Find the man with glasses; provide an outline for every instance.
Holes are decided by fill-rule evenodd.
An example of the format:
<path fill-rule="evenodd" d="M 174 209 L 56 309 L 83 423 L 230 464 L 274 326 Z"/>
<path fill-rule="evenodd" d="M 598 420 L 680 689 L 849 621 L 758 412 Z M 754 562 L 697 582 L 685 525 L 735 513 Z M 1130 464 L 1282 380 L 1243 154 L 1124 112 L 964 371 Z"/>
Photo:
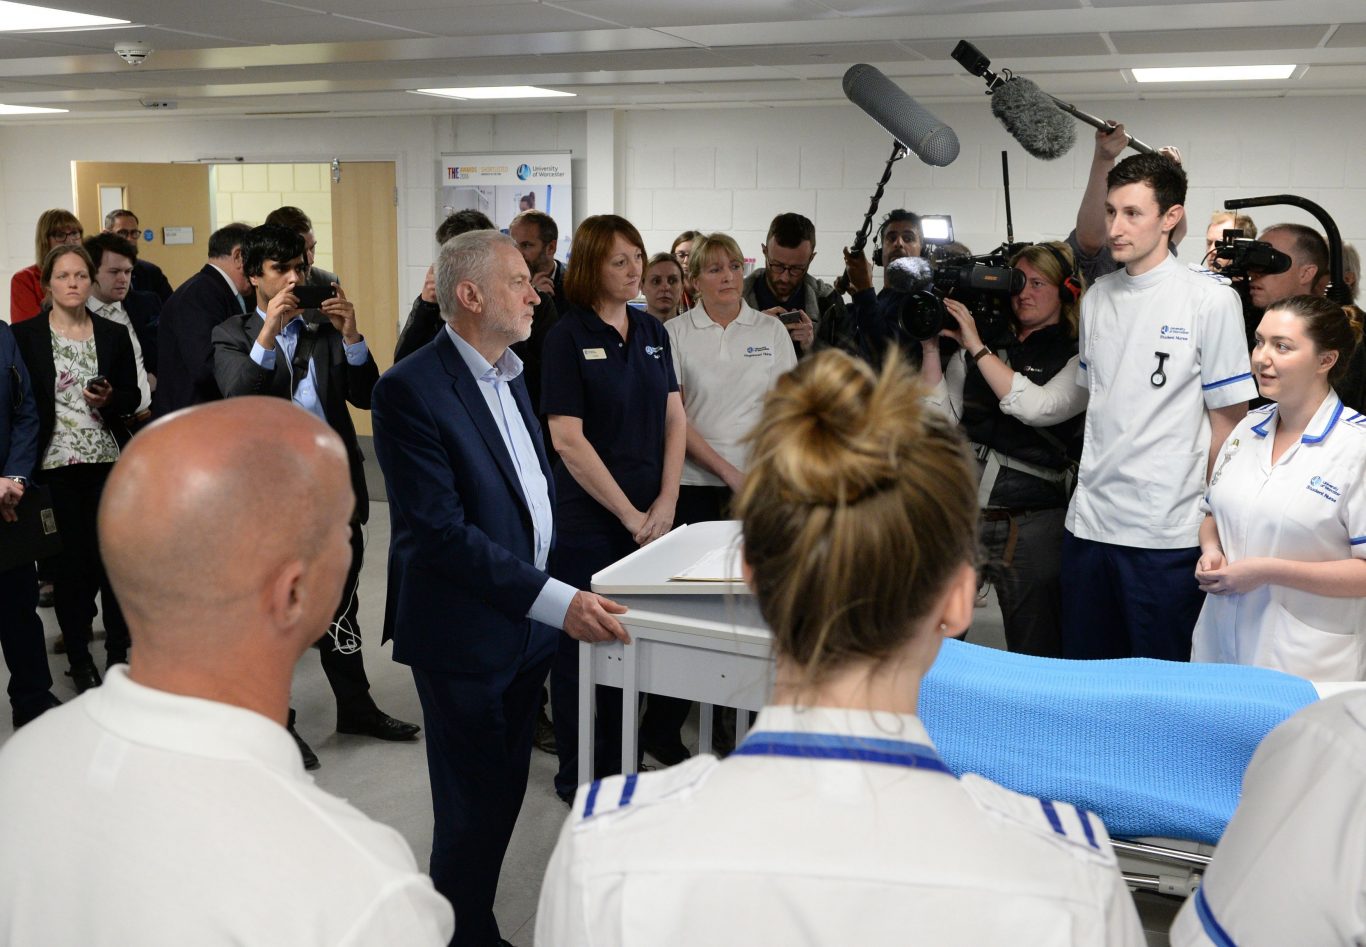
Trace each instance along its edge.
<path fill-rule="evenodd" d="M 172 294 L 173 290 L 167 278 L 161 269 L 149 261 L 140 257 L 134 262 L 131 286 L 133 291 L 155 293 L 163 304 Z M 116 235 L 138 247 L 142 236 L 139 220 L 135 213 L 130 210 L 121 208 L 111 211 L 106 215 L 104 223 L 104 232 Z"/>
<path fill-rule="evenodd" d="M 773 218 L 762 250 L 766 265 L 745 278 L 743 294 L 745 301 L 754 308 L 776 317 L 790 312 L 796 315 L 783 319 L 797 354 L 800 358 L 817 348 L 837 347 L 853 352 L 847 314 L 840 295 L 833 286 L 810 275 L 809 270 L 815 255 L 815 229 L 811 220 L 798 213 L 785 213 Z"/>

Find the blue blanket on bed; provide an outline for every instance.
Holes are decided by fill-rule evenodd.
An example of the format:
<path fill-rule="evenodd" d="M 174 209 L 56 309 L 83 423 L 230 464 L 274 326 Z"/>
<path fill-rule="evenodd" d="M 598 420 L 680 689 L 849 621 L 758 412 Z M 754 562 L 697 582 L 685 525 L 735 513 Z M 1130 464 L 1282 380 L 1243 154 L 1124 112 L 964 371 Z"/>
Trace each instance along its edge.
<path fill-rule="evenodd" d="M 1146 659 L 1067 661 L 1030 657 L 948 640 L 922 685 L 919 713 L 946 764 L 957 773 L 974 772 L 1023 794 L 1069 802 L 1100 815 L 1112 835 L 1123 837 L 1159 836 L 1216 844 L 1237 806 L 1243 774 L 1257 745 L 1271 729 L 1318 697 L 1310 682 L 1280 672 L 1244 666 L 1178 663 Z"/>

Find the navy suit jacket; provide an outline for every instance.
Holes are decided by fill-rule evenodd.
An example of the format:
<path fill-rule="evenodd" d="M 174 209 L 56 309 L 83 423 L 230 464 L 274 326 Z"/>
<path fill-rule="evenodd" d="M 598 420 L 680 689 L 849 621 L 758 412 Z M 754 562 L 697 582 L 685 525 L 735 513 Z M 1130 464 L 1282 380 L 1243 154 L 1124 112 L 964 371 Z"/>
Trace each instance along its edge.
<path fill-rule="evenodd" d="M 375 453 L 386 478 L 391 524 L 384 639 L 394 638 L 394 660 L 429 671 L 448 673 L 489 673 L 509 668 L 530 648 L 552 647 L 557 631 L 526 617 L 549 577 L 535 566 L 532 517 L 511 458 L 477 382 L 444 329 L 428 344 L 385 373 L 375 387 L 372 402 Z M 522 377 L 510 386 L 535 448 L 554 503 L 553 480 Z"/>
<path fill-rule="evenodd" d="M 237 296 L 217 269 L 207 263 L 201 271 L 181 285 L 163 305 L 157 333 L 156 390 L 153 397 L 153 414 L 158 417 L 191 405 L 221 399 L 214 377 L 212 334 L 215 327 L 229 317 L 241 314 L 242 309 Z"/>
<path fill-rule="evenodd" d="M 38 461 L 39 418 L 29 375 L 9 325 L 0 321 L 0 476 L 14 476 L 31 477 Z"/>
<path fill-rule="evenodd" d="M 129 318 L 142 350 L 144 369 L 155 376 L 157 365 L 157 339 L 162 301 L 155 293 L 138 291 L 130 289 L 123 302 L 123 307 Z"/>

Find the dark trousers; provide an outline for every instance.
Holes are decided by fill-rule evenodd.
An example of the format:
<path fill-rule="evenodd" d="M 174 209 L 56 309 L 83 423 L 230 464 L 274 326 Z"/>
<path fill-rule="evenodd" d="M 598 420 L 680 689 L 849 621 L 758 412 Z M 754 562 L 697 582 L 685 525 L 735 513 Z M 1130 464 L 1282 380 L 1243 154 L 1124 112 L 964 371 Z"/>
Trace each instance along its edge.
<path fill-rule="evenodd" d="M 1089 659 L 1141 657 L 1189 661 L 1192 635 L 1204 598 L 1193 575 L 1200 553 L 1199 547 L 1180 549 L 1141 549 L 1079 539 L 1065 531 L 1062 559 L 1063 657 Z"/>
<path fill-rule="evenodd" d="M 50 705 L 52 681 L 47 660 L 42 622 L 36 612 L 38 595 L 35 564 L 30 563 L 0 572 L 0 647 L 10 674 L 8 694 L 15 715 L 19 717 L 33 716 Z"/>
<path fill-rule="evenodd" d="M 554 780 L 556 792 L 563 798 L 571 798 L 578 784 L 578 735 L 579 643 L 561 630 L 551 672 L 551 705 L 559 768 Z M 638 547 L 625 528 L 618 527 L 609 532 L 560 531 L 548 570 L 552 576 L 579 589 L 589 589 L 593 573 L 628 555 Z M 621 772 L 621 688 L 598 685 L 596 699 L 594 774 L 596 778 Z"/>
<path fill-rule="evenodd" d="M 983 573 L 996 588 L 1002 614 L 1007 647 L 1012 652 L 1044 657 L 1059 657 L 1062 653 L 1061 630 L 1061 561 L 1066 509 L 1009 511 L 1008 515 L 999 516 L 993 511 L 985 511 L 979 534 L 984 560 Z"/>
<path fill-rule="evenodd" d="M 358 620 L 358 583 L 363 564 L 364 544 L 363 532 L 359 523 L 353 523 L 351 529 L 352 560 L 340 603 L 333 624 L 339 625 L 338 636 L 343 645 L 354 646 L 354 650 L 340 651 L 330 634 L 325 634 L 317 643 L 322 667 L 337 701 L 339 717 L 350 716 L 363 716 L 377 709 L 372 698 L 360 648 L 360 630 Z"/>
<path fill-rule="evenodd" d="M 506 670 L 484 674 L 451 674 L 412 669 L 423 712 L 434 815 L 434 831 L 430 873 L 436 889 L 452 903 L 457 921 L 453 946 L 491 947 L 500 941 L 493 905 L 503 859 L 521 807 L 527 783 L 536 708 L 554 648 L 553 629 L 533 625 L 526 651 L 518 662 Z"/>
<path fill-rule="evenodd" d="M 73 667 L 92 662 L 90 647 L 98 593 L 106 636 L 106 652 L 109 665 L 126 659 L 130 643 L 128 629 L 102 564 L 96 527 L 98 504 L 112 464 L 79 464 L 42 471 L 42 481 L 51 487 L 53 508 L 62 542 L 62 551 L 49 559 L 54 587 L 54 610 L 67 647 L 68 660 Z"/>

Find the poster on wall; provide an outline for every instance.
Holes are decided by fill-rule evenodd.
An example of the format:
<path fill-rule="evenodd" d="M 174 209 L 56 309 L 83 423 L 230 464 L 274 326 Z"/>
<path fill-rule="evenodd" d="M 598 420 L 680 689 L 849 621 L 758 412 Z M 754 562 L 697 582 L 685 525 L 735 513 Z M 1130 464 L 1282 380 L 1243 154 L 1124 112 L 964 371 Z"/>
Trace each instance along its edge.
<path fill-rule="evenodd" d="M 523 211 L 533 209 L 545 212 L 555 219 L 560 236 L 555 256 L 562 261 L 568 260 L 570 237 L 573 231 L 571 152 L 528 153 L 506 152 L 475 154 L 442 154 L 436 209 L 438 222 L 458 210 L 475 209 L 486 215 L 505 233 L 511 220 Z"/>

